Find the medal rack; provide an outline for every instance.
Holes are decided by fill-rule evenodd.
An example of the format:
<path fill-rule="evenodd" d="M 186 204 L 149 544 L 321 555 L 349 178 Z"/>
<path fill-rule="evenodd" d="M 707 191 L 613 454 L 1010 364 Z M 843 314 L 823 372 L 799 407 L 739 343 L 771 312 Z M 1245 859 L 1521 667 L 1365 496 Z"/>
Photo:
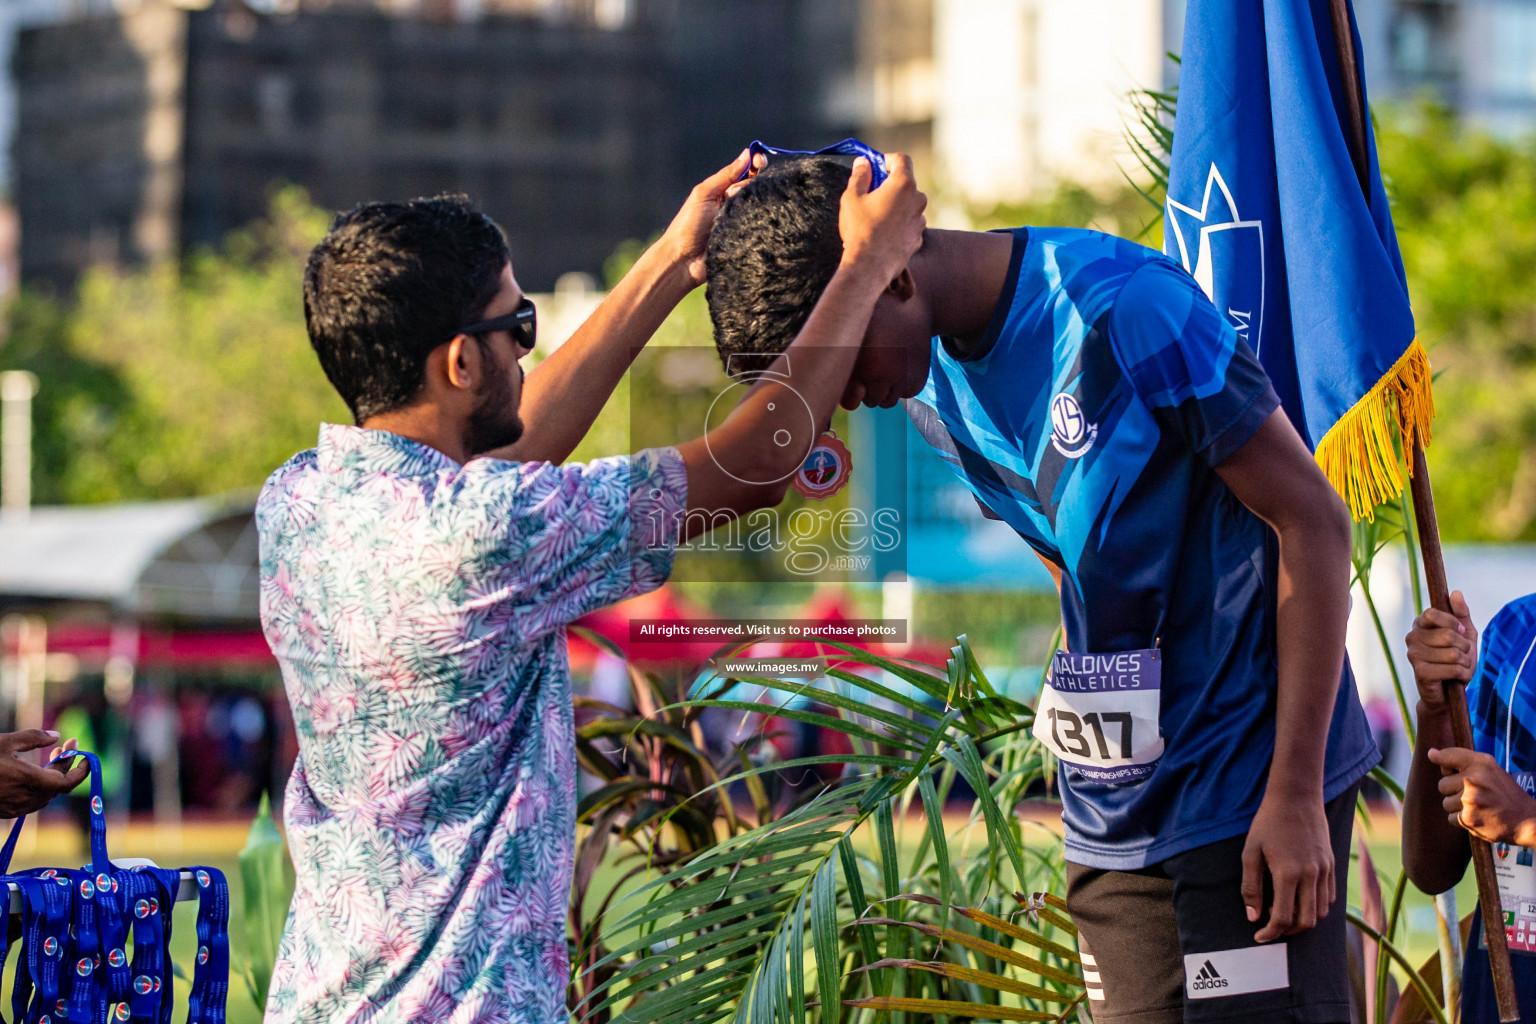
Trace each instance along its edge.
<path fill-rule="evenodd" d="M 182 870 L 179 874 L 179 883 L 174 899 L 176 903 L 196 900 L 198 891 L 195 879 L 190 871 Z M 8 905 L 10 914 L 18 914 L 21 910 L 21 897 L 15 883 L 8 883 L 9 898 Z M 113 860 L 113 865 L 118 868 L 130 868 L 135 866 L 158 867 L 154 862 L 146 859 L 126 859 L 124 860 Z"/>

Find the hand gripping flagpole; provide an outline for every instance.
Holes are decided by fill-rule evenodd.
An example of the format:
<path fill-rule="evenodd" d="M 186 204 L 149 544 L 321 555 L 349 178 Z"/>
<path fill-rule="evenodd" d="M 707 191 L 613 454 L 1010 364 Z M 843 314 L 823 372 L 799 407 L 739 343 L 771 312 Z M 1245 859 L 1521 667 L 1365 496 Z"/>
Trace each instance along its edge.
<path fill-rule="evenodd" d="M 1521 1019 L 1513 977 L 1490 844 L 1475 836 L 1469 836 L 1480 905 L 1483 911 L 1484 935 L 1501 1023 L 1514 1024 Z M 1450 597 L 1423 438 L 1416 436 L 1404 439 L 1410 452 L 1410 486 L 1425 577 L 1432 606 L 1451 614 Z M 1351 157 L 1363 190 L 1370 196 L 1365 110 L 1360 80 L 1362 74 L 1354 44 L 1349 0 L 1328 0 L 1348 123 L 1347 139 Z M 1474 742 L 1464 685 L 1448 681 L 1443 685 L 1456 745 L 1472 749 Z"/>

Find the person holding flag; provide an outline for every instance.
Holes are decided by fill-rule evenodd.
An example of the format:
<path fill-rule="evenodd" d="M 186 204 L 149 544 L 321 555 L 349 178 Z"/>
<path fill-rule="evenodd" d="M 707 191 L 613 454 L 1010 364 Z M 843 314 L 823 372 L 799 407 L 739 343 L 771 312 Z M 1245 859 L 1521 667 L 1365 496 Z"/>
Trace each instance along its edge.
<path fill-rule="evenodd" d="M 1036 709 L 1036 736 L 1059 757 L 1070 891 L 1095 1021 L 1144 1023 L 1213 1020 L 1334 1022 L 1350 1020 L 1342 903 L 1356 787 L 1378 760 L 1343 651 L 1350 571 L 1344 494 L 1357 516 L 1401 490 L 1393 438 L 1428 439 L 1428 359 L 1415 341 L 1402 270 L 1369 137 L 1358 165 L 1345 138 L 1340 63 L 1327 0 L 1192 0 L 1169 185 L 1166 257 L 1098 232 L 1031 227 L 1000 234 L 929 231 L 922 249 L 878 304 L 843 404 L 905 405 L 910 418 L 991 514 L 1011 524 L 1058 576 L 1067 640 Z M 770 163 L 721 210 L 706 258 L 710 308 L 721 354 L 778 351 L 795 335 L 837 263 L 835 197 L 845 175 L 832 160 L 803 157 Z"/>
<path fill-rule="evenodd" d="M 1410 650 L 1426 651 L 1425 629 L 1436 629 L 1449 648 L 1447 628 L 1471 628 L 1464 601 L 1448 592 L 1425 456 L 1434 409 L 1429 359 L 1416 337 L 1407 287 L 1369 121 L 1358 29 L 1348 0 L 1190 0 L 1165 217 L 1165 249 L 1192 274 L 1258 355 L 1295 426 L 1359 520 L 1403 492 L 1401 465 L 1409 466 L 1426 583 L 1435 607 L 1417 622 Z M 1486 836 L 1427 825 L 1425 794 L 1440 791 L 1427 780 L 1434 771 L 1447 772 L 1447 792 L 1463 783 L 1473 742 L 1484 749 L 1457 676 L 1437 676 L 1426 686 L 1422 660 L 1414 661 L 1428 718 L 1422 718 L 1404 817 L 1404 860 L 1416 884 L 1448 890 L 1447 864 L 1460 856 L 1457 876 L 1471 854 L 1482 906 L 1497 905 L 1505 873 L 1496 866 Z M 1476 996 L 1476 1020 L 1532 1021 L 1530 999 L 1522 1015 L 1506 936 L 1494 918 L 1467 956 L 1466 992 Z M 1482 718 L 1493 684 L 1483 684 L 1476 714 Z M 1430 746 L 1441 748 L 1433 765 L 1426 756 Z M 1522 964 L 1519 982 L 1536 980 Z"/>
<path fill-rule="evenodd" d="M 878 302 L 843 403 L 888 406 L 901 399 L 915 425 L 990 513 L 1010 524 L 1059 578 L 1066 642 L 1037 708 L 1035 734 L 1059 757 L 1071 913 L 1077 925 L 1094 1020 L 1143 1024 L 1192 1020 L 1347 1022 L 1343 913 L 1329 910 L 1343 895 L 1355 791 L 1378 757 L 1344 660 L 1349 577 L 1349 515 L 1287 417 L 1254 353 L 1184 269 L 1153 250 L 1090 230 L 1027 227 L 1004 233 L 927 232 L 923 246 Z M 848 177 L 844 167 L 815 157 L 771 163 L 721 209 L 707 258 L 708 296 L 721 355 L 779 351 L 792 340 L 838 262 L 836 198 Z"/>
<path fill-rule="evenodd" d="M 1429 608 L 1416 619 L 1405 643 L 1419 693 L 1417 741 L 1404 798 L 1402 862 L 1409 879 L 1424 892 L 1437 893 L 1452 889 L 1465 873 L 1470 857 L 1469 835 L 1495 844 L 1501 905 L 1512 956 L 1511 979 L 1523 999 L 1522 1024 L 1536 1024 L 1536 913 L 1531 913 L 1536 886 L 1536 760 L 1536 690 L 1523 680 L 1536 675 L 1536 593 L 1512 600 L 1493 616 L 1480 639 L 1465 598 L 1459 591 L 1452 594 L 1452 612 Z M 1500 1019 L 1485 944 L 1475 939 L 1469 943 L 1462 972 L 1460 1019 L 1464 1024 L 1489 1024 Z M 1471 748 L 1461 746 L 1454 737 L 1446 693 L 1447 682 L 1465 684 L 1475 741 Z M 1472 929 L 1473 936 L 1481 935 L 1481 905 Z"/>

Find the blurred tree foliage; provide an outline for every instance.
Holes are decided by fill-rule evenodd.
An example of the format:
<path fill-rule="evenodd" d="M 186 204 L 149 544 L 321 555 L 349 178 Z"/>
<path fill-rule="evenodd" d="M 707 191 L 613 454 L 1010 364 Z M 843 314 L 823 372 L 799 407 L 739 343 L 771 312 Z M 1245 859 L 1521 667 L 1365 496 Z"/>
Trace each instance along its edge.
<path fill-rule="evenodd" d="M 35 495 L 40 502 L 82 502 L 182 496 L 256 486 L 291 453 L 312 445 L 319 420 L 345 421 L 348 415 L 319 370 L 304 335 L 299 284 L 304 255 L 324 231 L 325 216 L 296 189 L 275 192 L 268 218 L 177 265 L 91 271 L 68 302 L 25 291 L 7 309 L 8 334 L 0 346 L 0 368 L 30 368 L 43 379 L 36 409 Z M 1536 540 L 1536 273 L 1536 139 L 1504 141 L 1459 124 L 1444 111 L 1424 107 L 1382 112 L 1377 132 L 1420 330 L 1438 369 L 1436 442 L 1431 450 L 1442 530 L 1452 540 Z M 1106 190 L 1065 183 L 1037 201 L 971 212 L 978 228 L 1039 224 L 1093 227 L 1160 245 L 1161 221 L 1129 182 Z M 643 358 L 576 454 L 581 459 L 633 450 L 630 386 L 659 395 L 659 378 L 673 361 Z M 689 296 L 658 333 L 654 348 L 710 347 L 711 330 L 701 291 Z M 615 278 L 632 263 L 640 248 L 631 244 L 615 254 L 608 272 Z M 669 403 L 650 403 L 640 416 L 649 425 L 673 412 Z M 696 434 L 691 423 L 670 424 L 679 437 Z"/>
<path fill-rule="evenodd" d="M 1420 338 L 1429 346 L 1436 373 L 1434 442 L 1429 451 L 1441 529 L 1448 540 L 1536 540 L 1536 139 L 1502 140 L 1456 122 L 1447 112 L 1428 106 L 1378 112 L 1378 147 L 1394 205 L 1394 215 Z"/>
<path fill-rule="evenodd" d="M 296 188 L 275 192 L 266 219 L 228 237 L 219 250 L 197 252 L 180 263 L 127 269 L 96 268 L 86 275 L 69 301 L 25 291 L 9 305 L 6 339 L 0 345 L 0 368 L 32 369 L 43 382 L 35 406 L 34 494 L 40 503 L 92 502 L 189 496 L 255 487 L 294 452 L 313 446 L 320 420 L 349 422 L 349 416 L 317 365 L 304 330 L 300 282 L 306 253 L 324 233 L 327 217 Z"/>
<path fill-rule="evenodd" d="M 1161 248 L 1162 232 L 1161 219 L 1134 185 L 1128 181 L 1117 186 L 1094 188 L 1075 183 L 1064 183 L 1031 202 L 999 205 L 990 209 L 971 211 L 971 218 L 976 229 L 985 230 L 1031 225 L 1091 228 L 1134 240 L 1155 248 Z"/>

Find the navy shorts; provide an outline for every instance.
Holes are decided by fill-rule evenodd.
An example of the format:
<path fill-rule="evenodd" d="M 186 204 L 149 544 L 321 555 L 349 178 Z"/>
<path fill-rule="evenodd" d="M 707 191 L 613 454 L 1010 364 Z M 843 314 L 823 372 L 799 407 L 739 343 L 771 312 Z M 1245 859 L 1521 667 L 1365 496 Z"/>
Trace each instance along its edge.
<path fill-rule="evenodd" d="M 1183 1022 L 1243 1021 L 1258 1024 L 1345 1024 L 1350 1020 L 1345 930 L 1350 846 L 1358 786 L 1326 804 L 1335 860 L 1337 898 L 1326 917 L 1311 930 L 1266 944 L 1253 941 L 1259 925 L 1248 922 L 1240 893 L 1245 835 L 1197 848 L 1143 869 L 1121 872 L 1067 864 L 1068 908 L 1077 928 L 1095 1024 L 1179 1024 Z"/>

